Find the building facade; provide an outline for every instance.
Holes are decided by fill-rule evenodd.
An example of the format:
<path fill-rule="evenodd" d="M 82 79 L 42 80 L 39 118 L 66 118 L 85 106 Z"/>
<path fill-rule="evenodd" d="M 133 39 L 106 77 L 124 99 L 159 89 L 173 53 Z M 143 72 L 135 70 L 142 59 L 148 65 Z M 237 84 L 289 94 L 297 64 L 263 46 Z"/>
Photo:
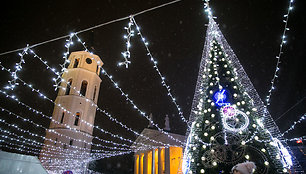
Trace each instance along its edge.
<path fill-rule="evenodd" d="M 171 147 L 165 147 L 152 142 L 146 139 L 141 136 L 138 137 L 132 147 L 135 148 L 134 159 L 134 174 L 175 174 L 180 173 L 182 168 L 183 148 L 175 141 L 171 139 L 157 130 L 145 128 L 141 134 L 145 136 L 160 142 L 167 144 L 171 144 Z M 155 148 L 143 150 L 137 150 L 142 148 L 136 143 L 142 143 L 148 145 L 150 145 Z M 176 134 L 170 133 L 168 134 L 181 141 L 185 140 L 184 136 Z"/>
<path fill-rule="evenodd" d="M 69 57 L 70 64 L 62 76 L 62 82 L 56 99 L 51 122 L 49 128 L 46 132 L 45 142 L 40 154 L 40 159 L 44 167 L 51 173 L 59 173 L 63 171 L 71 170 L 74 173 L 83 173 L 87 166 L 90 159 L 90 154 L 92 139 L 93 128 L 92 126 L 94 123 L 101 80 L 99 76 L 100 69 L 103 64 L 99 56 L 83 51 L 79 51 L 77 52 L 72 52 Z"/>

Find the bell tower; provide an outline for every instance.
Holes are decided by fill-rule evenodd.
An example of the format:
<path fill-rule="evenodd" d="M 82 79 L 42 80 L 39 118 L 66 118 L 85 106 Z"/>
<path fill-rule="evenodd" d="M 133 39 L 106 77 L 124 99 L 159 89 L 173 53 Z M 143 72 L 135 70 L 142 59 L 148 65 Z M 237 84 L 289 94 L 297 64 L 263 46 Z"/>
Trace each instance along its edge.
<path fill-rule="evenodd" d="M 86 123 L 94 124 L 96 109 L 95 103 L 97 104 L 101 80 L 99 76 L 100 68 L 103 64 L 99 56 L 83 51 L 79 51 L 77 52 L 72 52 L 69 57 L 70 64 L 62 76 L 63 81 L 62 82 L 56 99 L 51 122 L 49 128 L 46 132 L 45 142 L 40 154 L 40 160 L 49 173 L 61 173 L 64 171 L 70 170 L 74 173 L 83 173 L 87 166 L 89 159 L 92 139 L 93 127 Z"/>

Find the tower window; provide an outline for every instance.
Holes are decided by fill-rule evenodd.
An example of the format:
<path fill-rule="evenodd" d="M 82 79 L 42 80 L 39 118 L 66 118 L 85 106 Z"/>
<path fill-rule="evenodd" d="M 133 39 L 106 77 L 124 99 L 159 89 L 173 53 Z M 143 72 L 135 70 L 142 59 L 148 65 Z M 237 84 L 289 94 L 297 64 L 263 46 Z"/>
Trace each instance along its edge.
<path fill-rule="evenodd" d="M 96 72 L 99 76 L 99 65 L 97 65 Z"/>
<path fill-rule="evenodd" d="M 75 116 L 75 120 L 74 125 L 76 126 L 80 125 L 79 124 L 80 113 L 78 111 Z"/>
<path fill-rule="evenodd" d="M 86 143 L 84 143 L 84 148 L 86 148 Z"/>
<path fill-rule="evenodd" d="M 95 100 L 96 94 L 96 87 L 95 85 L 93 96 L 93 100 Z"/>
<path fill-rule="evenodd" d="M 92 62 L 93 61 L 89 58 L 86 58 L 86 62 L 87 64 L 91 64 Z"/>
<path fill-rule="evenodd" d="M 70 140 L 69 146 L 70 145 L 71 146 L 73 144 L 73 140 Z"/>
<path fill-rule="evenodd" d="M 64 119 L 64 117 L 65 113 L 63 111 L 61 118 L 60 123 L 63 123 Z"/>
<path fill-rule="evenodd" d="M 65 95 L 69 95 L 72 83 L 72 79 L 70 79 L 67 84 L 66 91 L 65 90 Z"/>
<path fill-rule="evenodd" d="M 81 87 L 80 93 L 83 97 L 84 96 L 86 95 L 87 85 L 88 84 L 87 81 L 83 81 Z"/>
<path fill-rule="evenodd" d="M 73 68 L 77 68 L 79 63 L 79 59 L 75 59 Z"/>
<path fill-rule="evenodd" d="M 57 143 L 57 139 L 56 137 L 54 144 L 55 146 Z"/>

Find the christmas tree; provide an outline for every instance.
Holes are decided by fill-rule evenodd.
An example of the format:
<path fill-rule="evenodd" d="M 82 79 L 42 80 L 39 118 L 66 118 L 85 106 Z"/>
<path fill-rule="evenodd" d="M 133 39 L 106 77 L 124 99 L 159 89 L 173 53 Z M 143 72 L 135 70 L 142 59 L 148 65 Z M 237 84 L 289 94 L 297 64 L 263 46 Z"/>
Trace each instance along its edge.
<path fill-rule="evenodd" d="M 213 18 L 210 16 L 205 42 L 193 104 L 189 122 L 189 128 L 187 132 L 188 137 L 186 147 L 184 152 L 183 171 L 184 174 L 207 173 L 211 174 L 220 173 L 230 173 L 235 165 L 249 161 L 256 165 L 245 169 L 255 173 L 262 174 L 267 173 L 271 174 L 276 173 L 287 173 L 294 170 L 298 170 L 299 166 L 291 151 L 287 146 L 276 125 L 257 93 L 234 53 L 226 41 Z"/>

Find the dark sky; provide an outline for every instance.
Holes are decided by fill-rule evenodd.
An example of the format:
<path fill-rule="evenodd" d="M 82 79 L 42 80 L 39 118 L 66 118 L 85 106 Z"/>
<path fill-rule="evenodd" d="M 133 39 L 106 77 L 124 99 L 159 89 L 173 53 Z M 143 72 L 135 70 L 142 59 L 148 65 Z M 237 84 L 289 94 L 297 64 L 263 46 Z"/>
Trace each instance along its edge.
<path fill-rule="evenodd" d="M 207 17 L 204 13 L 202 0 L 184 0 L 180 2 L 134 17 L 143 34 L 149 42 L 149 47 L 153 55 L 158 61 L 158 65 L 161 72 L 166 78 L 166 82 L 170 85 L 178 104 L 182 107 L 185 118 L 189 117 L 206 31 Z M 124 17 L 169 1 L 156 0 L 143 1 L 139 0 L 119 1 L 110 0 L 98 1 L 50 1 L 11 1 L 0 7 L 1 19 L 1 33 L 0 53 L 5 52 L 61 36 L 118 18 Z M 262 99 L 267 95 L 275 69 L 277 55 L 284 25 L 282 21 L 288 6 L 288 0 L 215 0 L 211 2 L 211 7 L 221 30 L 240 61 Z M 178 118 L 178 114 L 166 91 L 161 85 L 159 77 L 154 70 L 144 47 L 137 36 L 132 38 L 131 57 L 132 64 L 129 69 L 117 67 L 117 63 L 122 60 L 121 52 L 125 50 L 125 42 L 123 38 L 125 32 L 123 28 L 129 21 L 125 20 L 83 33 L 78 35 L 89 45 L 94 47 L 93 52 L 101 57 L 106 71 L 113 75 L 114 79 L 136 104 L 140 108 L 147 113 L 153 113 L 155 122 L 162 128 L 165 114 L 171 115 L 170 122 L 173 132 L 184 134 L 186 127 Z M 305 63 L 306 19 L 305 4 L 301 1 L 295 1 L 294 8 L 289 17 L 287 40 L 281 59 L 280 72 L 279 77 L 276 81 L 276 89 L 272 96 L 269 110 L 273 118 L 282 117 L 276 122 L 282 132 L 286 129 L 305 112 Z M 100 108 L 105 109 L 119 120 L 136 130 L 140 131 L 148 125 L 147 121 L 134 111 L 106 77 L 101 76 L 102 80 L 98 104 Z M 19 76 L 24 80 L 31 83 L 50 98 L 55 99 L 57 94 L 54 90 L 52 79 L 54 77 L 50 71 L 46 70 L 42 63 L 30 56 L 25 56 L 25 65 Z M 59 70 L 59 64 L 63 62 L 62 55 L 65 50 L 64 46 L 65 40 L 63 39 L 48 44 L 36 47 L 32 49 L 52 66 Z M 14 91 L 9 93 L 16 95 L 20 100 L 39 110 L 43 111 L 46 115 L 51 115 L 53 110 L 53 104 L 38 97 L 27 88 L 20 86 Z M 49 121 L 22 109 L 1 94 L 1 106 L 31 119 L 48 127 Z M 95 124 L 120 135 L 135 139 L 133 135 L 110 121 L 101 113 L 97 112 Z M 15 63 L 19 61 L 17 53 L 0 56 L 0 60 L 7 68 L 13 68 Z M 286 137 L 295 137 L 305 135 L 301 124 Z M 1 71 L 1 89 L 10 77 L 8 73 Z M 25 124 L 11 118 L 10 121 L 28 128 Z M 109 139 L 111 138 L 96 131 L 94 135 Z M 71 51 L 77 51 L 82 47 L 74 46 Z M 43 135 L 43 130 L 32 129 Z M 287 112 L 287 110 L 300 101 L 301 102 Z"/>

